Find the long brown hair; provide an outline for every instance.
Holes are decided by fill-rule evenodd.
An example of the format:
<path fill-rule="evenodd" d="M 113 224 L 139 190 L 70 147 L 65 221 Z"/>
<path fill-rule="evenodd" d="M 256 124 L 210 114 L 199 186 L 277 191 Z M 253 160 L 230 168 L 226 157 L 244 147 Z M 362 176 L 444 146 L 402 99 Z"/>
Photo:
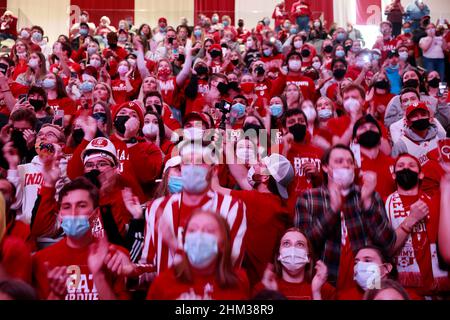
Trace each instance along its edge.
<path fill-rule="evenodd" d="M 307 237 L 305 232 L 298 228 L 293 227 L 286 230 L 279 240 L 274 254 L 274 270 L 277 276 L 280 278 L 282 277 L 282 263 L 278 260 L 279 254 L 279 249 L 281 245 L 281 241 L 284 236 L 289 232 L 298 232 L 304 236 L 307 242 L 308 254 L 309 261 L 305 268 L 305 278 L 306 282 L 311 283 L 313 278 L 313 274 L 315 263 L 315 258 L 313 249 L 311 241 Z"/>
<path fill-rule="evenodd" d="M 223 250 L 219 250 L 218 257 L 218 261 L 216 267 L 216 280 L 221 288 L 227 288 L 234 287 L 238 285 L 239 280 L 233 269 L 231 258 L 231 239 L 229 226 L 226 220 L 217 213 L 197 210 L 190 217 L 186 224 L 186 229 L 193 217 L 200 214 L 206 214 L 217 221 L 223 240 Z M 184 254 L 181 262 L 174 266 L 175 276 L 179 281 L 187 283 L 193 283 L 192 271 L 186 255 Z"/>

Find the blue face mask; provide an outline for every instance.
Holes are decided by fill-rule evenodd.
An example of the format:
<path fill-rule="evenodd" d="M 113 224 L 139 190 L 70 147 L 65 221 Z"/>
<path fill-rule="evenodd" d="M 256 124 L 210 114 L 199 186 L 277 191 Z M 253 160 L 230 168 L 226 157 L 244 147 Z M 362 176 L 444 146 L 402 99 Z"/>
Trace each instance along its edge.
<path fill-rule="evenodd" d="M 34 34 L 33 32 L 32 38 L 34 41 L 39 43 L 40 42 L 43 40 L 43 35 L 41 33 L 37 32 L 35 32 Z"/>
<path fill-rule="evenodd" d="M 234 115 L 234 117 L 239 119 L 243 117 L 245 114 L 245 107 L 244 105 L 240 103 L 237 103 L 232 106 L 231 111 Z"/>
<path fill-rule="evenodd" d="M 68 237 L 78 239 L 83 237 L 90 229 L 89 217 L 85 216 L 77 216 L 75 217 L 71 216 L 67 216 L 62 218 L 62 222 L 61 226 Z"/>
<path fill-rule="evenodd" d="M 229 22 L 227 20 L 223 21 L 224 28 L 225 27 L 229 26 Z"/>
<path fill-rule="evenodd" d="M 45 79 L 42 84 L 43 88 L 46 89 L 54 89 L 56 86 L 56 80 L 52 79 Z"/>
<path fill-rule="evenodd" d="M 409 28 L 404 28 L 403 31 L 406 35 L 406 33 L 411 33 L 411 29 Z"/>
<path fill-rule="evenodd" d="M 207 233 L 199 232 L 193 232 L 191 233 L 187 233 L 185 239 L 184 250 L 186 253 L 189 261 L 192 266 L 198 268 L 204 268 L 210 265 L 210 264 L 218 254 L 218 243 L 217 238 L 213 235 Z"/>
<path fill-rule="evenodd" d="M 339 50 L 335 52 L 336 57 L 337 57 L 341 58 L 345 56 L 345 51 L 341 50 Z"/>
<path fill-rule="evenodd" d="M 184 165 L 181 169 L 181 175 L 183 183 L 183 190 L 189 193 L 194 194 L 200 194 L 204 192 L 208 187 L 208 182 L 207 177 L 209 169 L 199 165 Z"/>
<path fill-rule="evenodd" d="M 198 38 L 201 37 L 202 33 L 202 31 L 197 29 L 197 30 L 194 31 L 194 36 Z"/>
<path fill-rule="evenodd" d="M 173 194 L 177 193 L 181 193 L 183 189 L 183 181 L 182 177 L 176 176 L 170 176 L 168 180 L 168 188 L 170 193 Z"/>
<path fill-rule="evenodd" d="M 94 88 L 94 87 L 93 83 L 92 83 L 88 81 L 84 81 L 79 87 L 80 91 L 82 91 L 84 93 L 88 92 L 92 92 Z"/>
<path fill-rule="evenodd" d="M 346 39 L 346 35 L 344 33 L 340 33 L 336 36 L 336 40 L 340 42 L 344 41 Z"/>
<path fill-rule="evenodd" d="M 290 30 L 290 34 L 296 34 L 297 33 L 297 29 L 295 28 L 291 28 Z"/>
<path fill-rule="evenodd" d="M 89 33 L 89 31 L 85 29 L 80 29 L 80 35 L 83 36 L 87 36 Z"/>
<path fill-rule="evenodd" d="M 283 106 L 280 104 L 274 104 L 270 106 L 270 109 L 272 116 L 277 117 L 277 118 L 281 116 L 283 112 Z"/>

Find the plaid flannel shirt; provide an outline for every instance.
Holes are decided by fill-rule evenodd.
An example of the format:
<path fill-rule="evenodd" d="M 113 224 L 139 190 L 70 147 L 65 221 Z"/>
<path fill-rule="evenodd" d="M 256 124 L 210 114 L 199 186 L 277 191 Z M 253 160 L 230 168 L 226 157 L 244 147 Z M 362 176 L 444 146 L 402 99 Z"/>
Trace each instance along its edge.
<path fill-rule="evenodd" d="M 305 231 L 314 248 L 317 257 L 320 257 L 328 267 L 328 281 L 334 285 L 336 284 L 339 268 L 341 244 L 341 217 L 340 212 L 333 212 L 330 206 L 330 201 L 329 192 L 325 184 L 323 187 L 307 190 L 297 199 L 295 218 L 295 226 L 300 228 Z M 373 201 L 371 206 L 368 210 L 364 210 L 361 204 L 361 189 L 357 186 L 353 186 L 348 194 L 343 201 L 341 209 L 344 216 L 351 248 L 354 255 L 362 247 L 371 244 L 375 245 L 389 252 L 396 241 L 396 236 L 395 232 L 391 227 L 387 217 L 384 205 L 378 193 L 373 193 Z"/>

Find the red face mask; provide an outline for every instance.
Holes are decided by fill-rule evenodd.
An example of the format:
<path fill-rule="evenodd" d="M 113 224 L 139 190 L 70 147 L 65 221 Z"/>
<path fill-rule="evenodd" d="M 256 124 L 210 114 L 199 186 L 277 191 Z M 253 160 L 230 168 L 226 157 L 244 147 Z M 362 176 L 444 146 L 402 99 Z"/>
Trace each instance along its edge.
<path fill-rule="evenodd" d="M 170 69 L 166 68 L 162 68 L 164 69 L 159 69 L 158 72 L 158 76 L 163 77 L 168 77 L 171 73 Z"/>
<path fill-rule="evenodd" d="M 251 82 L 247 82 L 249 83 L 241 83 L 240 88 L 241 86 L 241 90 L 246 94 L 248 94 L 252 93 L 255 87 L 255 83 Z"/>

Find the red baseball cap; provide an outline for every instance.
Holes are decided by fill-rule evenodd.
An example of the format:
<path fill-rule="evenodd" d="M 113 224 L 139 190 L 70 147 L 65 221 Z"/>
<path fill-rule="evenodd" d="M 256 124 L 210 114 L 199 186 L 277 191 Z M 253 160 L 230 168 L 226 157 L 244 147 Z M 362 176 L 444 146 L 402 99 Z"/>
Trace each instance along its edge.
<path fill-rule="evenodd" d="M 210 127 L 210 123 L 207 117 L 204 113 L 196 112 L 195 111 L 186 115 L 183 122 L 184 123 L 188 122 L 192 120 L 199 120 L 206 125 L 206 128 L 209 129 Z"/>
<path fill-rule="evenodd" d="M 212 50 L 217 50 L 221 52 L 222 52 L 222 47 L 218 44 L 214 44 L 209 48 L 209 52 L 214 51 Z"/>
<path fill-rule="evenodd" d="M 406 112 L 405 113 L 406 117 L 407 117 L 413 112 L 420 109 L 421 110 L 428 111 L 426 112 L 430 113 L 430 111 L 426 104 L 423 102 L 417 102 L 410 105 L 406 108 Z"/>
<path fill-rule="evenodd" d="M 167 24 L 167 19 L 163 17 L 161 17 L 160 19 L 159 17 L 158 23 L 159 23 L 163 22 Z"/>

